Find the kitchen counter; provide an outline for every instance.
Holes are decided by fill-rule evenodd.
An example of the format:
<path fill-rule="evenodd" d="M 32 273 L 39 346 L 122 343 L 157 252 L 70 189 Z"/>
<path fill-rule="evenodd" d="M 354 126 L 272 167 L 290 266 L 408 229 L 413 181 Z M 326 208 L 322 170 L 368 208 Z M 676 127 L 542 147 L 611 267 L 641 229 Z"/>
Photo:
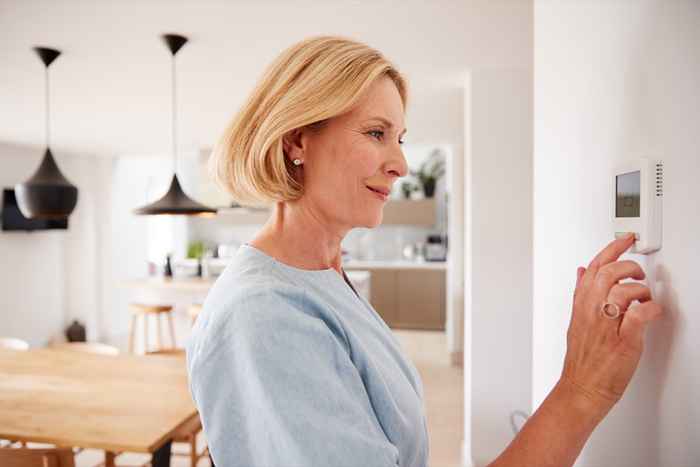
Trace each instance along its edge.
<path fill-rule="evenodd" d="M 143 289 L 161 292 L 175 291 L 180 292 L 191 292 L 206 293 L 216 280 L 216 277 L 175 277 L 171 278 L 159 277 L 148 277 L 144 278 L 127 280 L 123 284 L 126 288 L 135 289 Z M 370 274 L 368 271 L 356 270 L 350 270 L 349 267 L 346 271 L 347 277 L 358 287 L 358 291 L 369 298 L 369 286 Z M 365 293 L 362 292 L 367 289 Z"/>
<path fill-rule="evenodd" d="M 145 278 L 126 280 L 123 285 L 128 288 L 141 288 L 163 290 L 176 290 L 190 292 L 207 292 L 217 278 L 191 277 L 179 277 L 175 278 L 155 277 L 147 277 Z"/>
<path fill-rule="evenodd" d="M 432 270 L 447 270 L 447 262 L 445 261 L 440 262 L 434 261 L 420 261 L 398 260 L 349 260 L 343 263 L 343 267 L 348 271 L 361 269 L 365 270 L 378 269 L 409 269 Z"/>

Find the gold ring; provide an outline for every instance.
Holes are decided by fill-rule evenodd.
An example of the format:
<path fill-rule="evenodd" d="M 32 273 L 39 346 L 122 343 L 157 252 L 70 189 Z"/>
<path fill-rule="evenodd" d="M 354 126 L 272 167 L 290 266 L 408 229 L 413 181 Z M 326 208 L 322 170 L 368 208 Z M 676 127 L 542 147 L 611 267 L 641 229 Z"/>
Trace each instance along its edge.
<path fill-rule="evenodd" d="M 621 311 L 619 306 L 615 303 L 605 302 L 601 308 L 601 314 L 605 317 L 611 319 L 615 319 L 622 315 L 623 312 Z M 609 311 L 613 307 L 614 312 Z"/>

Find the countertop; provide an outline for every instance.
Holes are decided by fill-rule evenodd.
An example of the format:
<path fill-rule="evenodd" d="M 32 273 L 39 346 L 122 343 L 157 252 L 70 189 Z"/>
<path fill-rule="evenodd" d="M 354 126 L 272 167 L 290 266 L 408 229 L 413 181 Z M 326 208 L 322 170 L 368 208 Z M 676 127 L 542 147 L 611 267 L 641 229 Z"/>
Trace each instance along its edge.
<path fill-rule="evenodd" d="M 124 287 L 135 289 L 168 290 L 188 292 L 207 292 L 216 280 L 216 277 L 179 277 L 167 278 L 159 276 L 157 277 L 147 277 L 127 280 L 123 282 Z M 363 271 L 346 269 L 346 273 L 353 283 L 362 283 L 368 281 L 370 273 Z"/>
<path fill-rule="evenodd" d="M 349 260 L 343 263 L 343 268 L 347 270 L 361 270 L 384 269 L 412 269 L 435 270 L 447 270 L 447 261 L 420 261 L 398 260 Z"/>

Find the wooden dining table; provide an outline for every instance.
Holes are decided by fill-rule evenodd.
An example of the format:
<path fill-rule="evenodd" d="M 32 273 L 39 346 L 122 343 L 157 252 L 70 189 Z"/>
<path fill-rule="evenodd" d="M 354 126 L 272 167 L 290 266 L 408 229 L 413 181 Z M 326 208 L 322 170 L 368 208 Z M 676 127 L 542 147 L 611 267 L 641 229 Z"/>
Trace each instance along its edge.
<path fill-rule="evenodd" d="M 0 439 L 53 444 L 57 446 L 91 448 L 105 451 L 105 467 L 114 467 L 115 454 L 122 452 L 152 453 L 153 467 L 169 466 L 171 439 L 177 430 L 198 415 L 189 391 L 184 356 L 146 356 L 124 355 L 112 356 L 46 348 L 21 351 L 0 349 Z"/>

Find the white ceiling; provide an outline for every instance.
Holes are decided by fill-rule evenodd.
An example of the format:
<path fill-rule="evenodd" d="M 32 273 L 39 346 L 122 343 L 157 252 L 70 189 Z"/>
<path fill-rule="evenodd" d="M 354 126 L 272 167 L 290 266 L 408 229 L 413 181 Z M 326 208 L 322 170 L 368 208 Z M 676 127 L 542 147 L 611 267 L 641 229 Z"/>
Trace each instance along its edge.
<path fill-rule="evenodd" d="M 53 150 L 99 155 L 169 152 L 170 80 L 169 54 L 158 35 L 175 31 L 191 38 L 178 55 L 179 143 L 182 148 L 211 146 L 268 63 L 283 49 L 302 38 L 318 34 L 338 34 L 361 40 L 383 51 L 410 79 L 413 98 L 407 114 L 408 142 L 451 142 L 462 139 L 461 83 L 467 69 L 479 67 L 532 67 L 532 6 L 530 1 L 405 1 L 372 0 L 350 1 L 114 1 L 64 0 L 58 1 L 0 0 L 0 142 L 42 146 L 44 142 L 43 66 L 30 47 L 37 45 L 56 47 L 64 52 L 51 67 L 52 109 L 52 146 Z"/>

